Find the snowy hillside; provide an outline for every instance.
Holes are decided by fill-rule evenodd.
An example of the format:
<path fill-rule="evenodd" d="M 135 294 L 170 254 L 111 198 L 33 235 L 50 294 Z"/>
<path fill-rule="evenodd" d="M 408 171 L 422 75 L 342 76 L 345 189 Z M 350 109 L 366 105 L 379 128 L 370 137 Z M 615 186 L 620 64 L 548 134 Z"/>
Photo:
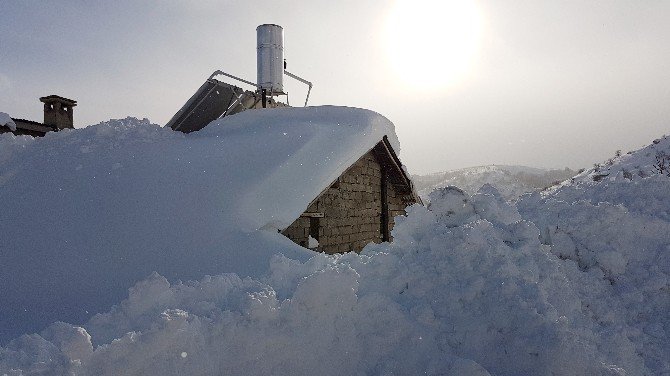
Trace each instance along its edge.
<path fill-rule="evenodd" d="M 596 166 L 549 190 L 552 196 L 562 200 L 573 201 L 578 197 L 588 200 L 592 203 L 605 202 L 624 205 L 628 210 L 652 216 L 658 216 L 666 220 L 670 219 L 670 195 L 667 190 L 664 177 L 670 176 L 670 139 L 665 136 L 653 141 L 650 145 L 637 151 L 613 157 L 607 161 Z M 638 194 L 644 199 L 635 199 Z M 589 194 L 585 196 L 581 193 L 585 191 Z"/>
<path fill-rule="evenodd" d="M 243 238 L 213 240 L 245 251 L 254 249 L 260 257 L 253 261 L 236 252 L 241 259 L 256 263 L 257 275 L 250 278 L 230 273 L 199 277 L 181 282 L 155 273 L 134 285 L 124 300 L 78 325 L 56 322 L 35 334 L 20 336 L 0 348 L 0 374 L 91 375 L 209 375 L 216 374 L 247 375 L 289 374 L 294 375 L 413 375 L 662 375 L 670 373 L 670 316 L 670 200 L 670 178 L 653 167 L 658 151 L 670 152 L 670 141 L 664 138 L 648 148 L 612 161 L 607 178 L 593 178 L 601 172 L 588 171 L 552 190 L 524 196 L 516 203 L 509 203 L 491 184 L 473 194 L 451 187 L 432 192 L 429 207 L 412 205 L 406 217 L 397 218 L 393 244 L 370 244 L 363 253 L 334 256 L 315 254 L 308 258 L 292 256 L 293 245 L 270 235 L 252 248 Z M 90 133 L 76 130 L 60 141 L 88 140 L 92 145 L 113 148 L 124 144 L 124 131 L 108 135 L 102 128 Z M 161 135 L 143 139 L 133 152 L 136 159 L 148 158 L 158 151 L 150 146 L 177 137 L 145 124 L 132 129 Z M 182 157 L 186 149 L 161 147 L 158 156 L 167 162 Z M 6 182 L 26 172 L 1 167 L 0 182 Z M 41 156 L 58 156 L 56 145 L 46 139 Z M 12 152 L 37 141 L 4 138 L 0 142 L 17 143 Z M 11 229 L 17 228 L 27 215 L 13 210 Z M 0 185 L 3 203 L 12 201 L 17 192 L 7 195 L 7 183 Z M 192 145 L 212 154 L 217 145 L 201 142 Z M 26 246 L 18 250 L 38 259 L 45 256 Z M 39 174 L 34 174 L 23 183 L 41 186 Z M 634 168 L 645 175 L 629 178 L 623 172 Z M 72 171 L 60 171 L 75 184 L 76 164 Z M 155 230 L 136 220 L 137 232 Z M 110 263 L 123 249 L 109 249 Z M 188 255 L 197 261 L 201 256 L 193 246 Z M 171 163 L 153 165 L 169 172 Z M 189 175 L 197 184 L 208 177 Z M 95 189 L 117 200 L 112 191 Z M 3 331 L 13 323 L 2 321 Z M 55 263 L 49 267 L 57 270 L 63 263 Z M 61 309 L 60 303 L 44 309 Z"/>
<path fill-rule="evenodd" d="M 525 193 L 543 189 L 563 180 L 568 179 L 578 173 L 567 168 L 562 170 L 550 170 L 521 166 L 490 165 L 486 166 L 473 167 L 424 175 L 417 175 L 412 177 L 420 196 L 425 199 L 432 190 L 452 185 L 460 188 L 471 194 L 476 193 L 483 185 L 488 184 L 493 186 L 508 200 L 515 199 Z"/>

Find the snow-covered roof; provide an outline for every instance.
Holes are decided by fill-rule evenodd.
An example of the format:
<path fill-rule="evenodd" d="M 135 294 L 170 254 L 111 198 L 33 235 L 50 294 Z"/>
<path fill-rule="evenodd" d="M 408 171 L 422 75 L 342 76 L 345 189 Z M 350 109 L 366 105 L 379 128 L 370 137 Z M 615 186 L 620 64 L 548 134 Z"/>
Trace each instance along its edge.
<path fill-rule="evenodd" d="M 0 222 L 6 230 L 0 238 L 0 285 L 0 316 L 15 321 L 18 333 L 40 329 L 34 326 L 57 320 L 76 322 L 119 301 L 134 282 L 156 271 L 170 279 L 189 279 L 225 272 L 254 276 L 264 275 L 273 254 L 281 252 L 295 259 L 306 259 L 311 254 L 281 236 L 276 230 L 287 226 L 304 211 L 312 200 L 353 163 L 386 136 L 397 153 L 399 149 L 392 122 L 378 114 L 364 109 L 325 106 L 321 107 L 264 109 L 245 112 L 216 121 L 202 130 L 187 135 L 131 118 L 107 122 L 85 128 L 49 133 L 43 138 L 10 137 L 0 136 Z M 65 309 L 61 312 L 48 313 L 47 307 L 56 302 Z"/>
<path fill-rule="evenodd" d="M 201 131 L 189 136 L 198 139 L 204 138 L 226 146 L 221 157 L 224 165 L 230 168 L 229 172 L 234 174 L 228 181 L 236 180 L 245 186 L 239 193 L 240 201 L 236 203 L 239 217 L 247 221 L 241 224 L 246 231 L 266 227 L 283 229 L 292 223 L 318 195 L 364 154 L 370 150 L 386 136 L 395 151 L 399 152 L 399 143 L 392 123 L 383 116 L 368 110 L 330 106 L 300 108 L 281 108 L 249 111 L 213 122 Z M 247 170 L 254 172 L 248 176 Z"/>
<path fill-rule="evenodd" d="M 8 127 L 11 131 L 16 131 L 16 125 L 12 118 L 6 113 L 2 112 L 0 112 L 0 126 L 4 126 Z"/>

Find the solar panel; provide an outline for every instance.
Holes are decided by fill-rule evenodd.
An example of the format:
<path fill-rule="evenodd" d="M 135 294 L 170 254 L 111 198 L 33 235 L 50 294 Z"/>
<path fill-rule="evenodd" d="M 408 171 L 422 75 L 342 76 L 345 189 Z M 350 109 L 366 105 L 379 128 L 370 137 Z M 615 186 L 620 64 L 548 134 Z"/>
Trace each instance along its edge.
<path fill-rule="evenodd" d="M 232 85 L 224 83 L 212 78 L 207 80 L 172 118 L 166 125 L 174 130 L 186 133 L 197 131 L 203 128 L 212 121 L 220 117 L 229 115 L 240 112 L 246 109 L 243 103 L 251 93 Z"/>

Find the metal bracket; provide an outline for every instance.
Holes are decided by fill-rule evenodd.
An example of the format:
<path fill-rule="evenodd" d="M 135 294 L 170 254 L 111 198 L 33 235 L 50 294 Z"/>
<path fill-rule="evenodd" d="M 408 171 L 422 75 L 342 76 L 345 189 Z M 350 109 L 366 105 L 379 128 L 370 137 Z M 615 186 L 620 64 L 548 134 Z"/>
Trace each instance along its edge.
<path fill-rule="evenodd" d="M 244 104 L 243 99 L 246 93 L 242 93 L 238 95 L 236 95 L 236 99 L 228 106 L 228 108 L 218 117 L 221 118 L 225 117 L 232 108 L 233 108 L 239 103 L 245 110 L 248 109 Z"/>
<path fill-rule="evenodd" d="M 219 70 L 215 70 L 209 78 L 210 79 L 218 75 L 223 75 L 227 77 L 232 78 L 241 82 L 248 84 L 252 86 L 257 87 L 257 84 L 251 82 L 232 75 Z"/>
<path fill-rule="evenodd" d="M 287 71 L 288 70 L 284 70 L 284 73 L 288 76 L 297 80 L 307 85 L 308 85 L 308 90 L 304 106 L 306 107 L 308 102 L 309 97 L 313 84 L 310 82 Z"/>

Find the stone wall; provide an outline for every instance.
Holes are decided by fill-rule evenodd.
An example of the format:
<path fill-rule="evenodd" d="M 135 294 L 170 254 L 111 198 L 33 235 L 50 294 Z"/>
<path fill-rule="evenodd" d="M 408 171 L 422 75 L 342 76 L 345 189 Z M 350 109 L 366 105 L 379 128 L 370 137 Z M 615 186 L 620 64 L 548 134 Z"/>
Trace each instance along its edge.
<path fill-rule="evenodd" d="M 283 231 L 283 234 L 295 242 L 307 247 L 309 234 L 320 243 L 316 250 L 331 254 L 340 252 L 359 251 L 370 242 L 383 242 L 382 223 L 382 179 L 381 166 L 371 151 L 363 156 L 346 171 L 316 201 L 312 203 L 303 215 L 316 215 L 323 214 L 323 218 L 307 217 L 301 217 Z M 407 198 L 397 193 L 392 184 L 386 184 L 389 216 L 388 231 L 392 229 L 394 215 L 405 215 L 404 209 L 407 205 Z"/>

